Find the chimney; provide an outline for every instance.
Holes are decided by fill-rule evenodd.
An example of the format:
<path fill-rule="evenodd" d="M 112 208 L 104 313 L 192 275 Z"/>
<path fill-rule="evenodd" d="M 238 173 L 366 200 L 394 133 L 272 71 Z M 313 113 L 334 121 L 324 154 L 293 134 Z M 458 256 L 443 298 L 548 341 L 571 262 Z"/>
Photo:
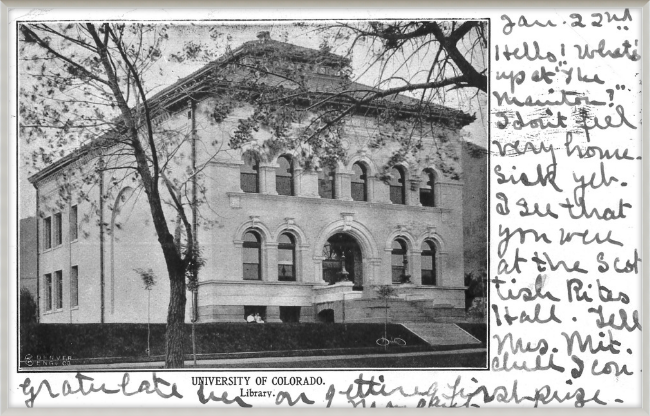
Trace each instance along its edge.
<path fill-rule="evenodd" d="M 260 43 L 263 43 L 271 39 L 270 36 L 270 32 L 268 31 L 261 31 L 257 33 L 257 37 L 260 41 Z"/>

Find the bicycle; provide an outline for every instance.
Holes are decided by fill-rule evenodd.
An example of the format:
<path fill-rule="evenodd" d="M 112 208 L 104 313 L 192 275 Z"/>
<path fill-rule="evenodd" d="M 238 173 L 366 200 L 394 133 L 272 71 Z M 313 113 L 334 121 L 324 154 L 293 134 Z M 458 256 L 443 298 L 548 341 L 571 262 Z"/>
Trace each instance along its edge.
<path fill-rule="evenodd" d="M 377 345 L 386 347 L 387 346 L 391 344 L 395 344 L 397 345 L 404 346 L 406 345 L 406 341 L 400 338 L 394 338 L 390 340 L 384 337 L 383 337 L 376 340 Z"/>

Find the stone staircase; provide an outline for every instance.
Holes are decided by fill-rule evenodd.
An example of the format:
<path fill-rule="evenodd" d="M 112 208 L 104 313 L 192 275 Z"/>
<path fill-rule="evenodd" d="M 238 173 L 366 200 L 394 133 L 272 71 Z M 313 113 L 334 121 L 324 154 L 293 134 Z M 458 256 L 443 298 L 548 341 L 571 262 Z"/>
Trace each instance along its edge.
<path fill-rule="evenodd" d="M 468 344 L 472 344 L 479 345 L 481 342 L 458 326 L 452 323 L 420 323 L 415 322 L 411 323 L 402 323 L 402 325 L 431 345 L 440 346 Z"/>
<path fill-rule="evenodd" d="M 442 322 L 464 317 L 464 309 L 454 308 L 450 305 L 434 305 L 431 301 L 421 300 L 408 300 L 397 298 L 391 299 L 388 303 L 388 322 L 394 323 L 415 322 Z M 379 299 L 373 299 L 361 298 L 363 299 L 346 300 L 344 309 L 342 303 L 338 305 L 341 309 L 341 313 L 345 315 L 345 322 L 383 322 L 386 318 L 386 301 Z"/>
<path fill-rule="evenodd" d="M 450 305 L 434 305 L 431 301 L 421 300 L 408 300 L 397 298 L 389 300 L 388 307 L 388 322 L 392 323 L 401 324 L 431 345 L 441 346 L 458 345 L 481 345 L 480 341 L 450 321 L 465 317 L 464 309 L 454 308 Z M 379 299 L 374 299 L 360 298 L 362 299 L 347 300 L 344 307 L 341 301 L 336 304 L 337 314 L 342 319 L 337 319 L 338 322 L 346 322 L 383 323 L 386 318 L 386 301 Z"/>

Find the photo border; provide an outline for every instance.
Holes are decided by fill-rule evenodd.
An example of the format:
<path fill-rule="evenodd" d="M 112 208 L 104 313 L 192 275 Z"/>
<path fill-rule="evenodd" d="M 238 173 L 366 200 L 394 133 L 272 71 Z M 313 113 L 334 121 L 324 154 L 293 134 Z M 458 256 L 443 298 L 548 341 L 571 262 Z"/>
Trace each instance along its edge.
<path fill-rule="evenodd" d="M 7 94 L 9 85 L 9 71 L 8 40 L 9 36 L 8 11 L 12 8 L 156 8 L 235 8 L 232 1 L 183 0 L 182 7 L 176 7 L 181 2 L 172 0 L 134 0 L 97 1 L 69 0 L 39 1 L 0 0 L 0 72 L 2 76 L 0 82 L 0 126 L 4 126 L 0 135 L 0 237 L 0 304 L 5 306 L 0 309 L 0 414 L 23 414 L 23 409 L 8 409 L 8 371 L 13 371 L 13 366 L 8 364 L 8 325 L 11 314 L 9 310 L 8 293 L 11 272 L 9 266 L 10 250 L 17 248 L 12 240 L 17 232 L 10 216 L 9 195 L 12 190 L 10 181 L 9 162 L 9 114 Z M 646 43 L 642 48 L 642 63 L 644 80 L 642 106 L 643 119 L 650 120 L 650 88 L 648 82 L 650 74 L 650 1 L 560 1 L 556 0 L 524 2 L 520 1 L 437 1 L 409 0 L 401 4 L 400 9 L 415 8 L 454 8 L 458 9 L 475 8 L 550 8 L 642 7 L 642 33 Z M 642 210 L 643 253 L 646 259 L 650 259 L 649 239 L 650 197 L 649 175 L 650 171 L 650 126 L 646 122 L 642 127 L 643 140 L 648 142 L 643 150 L 642 205 L 647 209 Z M 648 335 L 642 336 L 643 344 L 642 407 L 629 409 L 620 408 L 602 409 L 590 408 L 586 411 L 607 415 L 624 411 L 629 414 L 649 414 L 649 370 L 650 344 Z M 277 0 L 272 2 L 241 0 L 236 3 L 236 8 L 297 8 L 322 9 L 325 3 L 317 0 Z M 380 0 L 367 1 L 353 0 L 336 0 L 327 2 L 327 9 L 360 8 L 394 8 L 394 1 Z M 143 408 L 99 408 L 92 410 L 104 414 L 118 413 L 126 415 L 137 414 L 178 415 L 179 408 L 158 408 L 145 412 Z M 650 266 L 647 262 L 642 265 L 642 287 L 644 291 L 642 321 L 649 322 L 649 299 L 647 289 Z M 29 414 L 71 414 L 86 414 L 87 410 L 79 408 L 40 409 L 25 409 L 35 413 Z M 191 412 L 243 412 L 244 410 L 224 408 L 187 408 Z M 482 408 L 489 415 L 505 412 L 520 412 L 529 408 L 515 407 L 506 409 Z M 575 410 L 567 408 L 562 409 L 547 407 L 540 410 L 564 415 Z M 310 413 L 319 414 L 327 409 L 305 409 Z M 247 410 L 268 412 L 270 408 L 256 408 Z M 378 409 L 363 409 L 361 413 L 383 411 Z M 271 408 L 272 413 L 283 412 L 285 408 Z M 454 409 L 466 415 L 467 409 Z"/>

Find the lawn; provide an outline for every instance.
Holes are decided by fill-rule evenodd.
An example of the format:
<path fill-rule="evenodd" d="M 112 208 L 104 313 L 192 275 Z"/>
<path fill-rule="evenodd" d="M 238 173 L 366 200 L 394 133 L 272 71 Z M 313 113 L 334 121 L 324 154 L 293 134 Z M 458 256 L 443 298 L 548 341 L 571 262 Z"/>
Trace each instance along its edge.
<path fill-rule="evenodd" d="M 374 355 L 365 357 L 359 356 L 352 358 L 347 357 L 324 360 L 315 359 L 300 361 L 254 362 L 244 364 L 218 363 L 210 365 L 199 363 L 200 368 L 239 368 L 243 367 L 250 368 L 452 368 L 487 368 L 487 352 L 483 352 L 457 353 L 445 353 L 421 355 L 407 354 L 403 356 L 397 356 L 390 354 L 383 357 Z"/>
<path fill-rule="evenodd" d="M 307 323 L 285 324 L 207 323 L 195 325 L 196 354 L 270 352 L 312 350 L 362 349 L 367 348 L 383 350 L 374 342 L 384 335 L 384 324 L 335 324 Z M 146 358 L 147 338 L 147 324 L 40 324 L 21 327 L 21 354 L 71 356 L 73 360 L 108 357 L 121 357 Z M 408 349 L 428 346 L 422 340 L 400 325 L 388 324 L 388 337 L 401 337 L 407 342 Z M 151 356 L 164 356 L 165 324 L 152 324 L 151 329 Z M 191 334 L 191 324 L 185 327 L 184 347 L 187 354 L 192 353 Z"/>

